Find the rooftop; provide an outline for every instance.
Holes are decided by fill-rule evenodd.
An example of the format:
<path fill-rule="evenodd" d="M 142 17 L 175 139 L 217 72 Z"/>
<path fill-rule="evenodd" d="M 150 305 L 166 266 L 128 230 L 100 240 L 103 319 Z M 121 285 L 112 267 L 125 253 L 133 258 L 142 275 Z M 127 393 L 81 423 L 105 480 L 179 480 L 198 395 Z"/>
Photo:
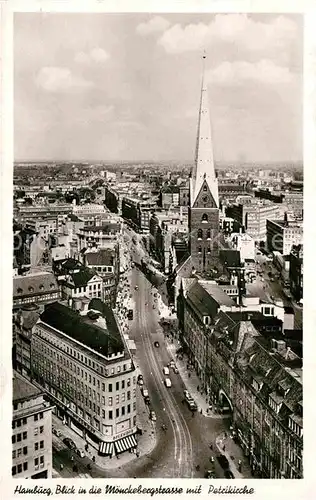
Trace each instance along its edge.
<path fill-rule="evenodd" d="M 107 357 L 113 354 L 124 351 L 124 346 L 118 326 L 112 310 L 99 299 L 92 299 L 89 305 L 89 309 L 98 310 L 101 312 L 106 322 L 106 328 L 101 328 L 95 321 L 91 320 L 86 316 L 81 316 L 76 312 L 61 304 L 56 302 L 46 307 L 40 318 L 42 322 L 64 333 L 70 337 L 91 349 L 97 353 Z"/>
<path fill-rule="evenodd" d="M 23 276 L 18 276 L 13 278 L 13 297 L 19 297 L 25 295 L 32 295 L 50 293 L 58 290 L 59 288 L 55 277 L 52 273 L 48 272 L 43 272 L 41 273 L 34 273 Z"/>
<path fill-rule="evenodd" d="M 18 401 L 22 400 L 31 399 L 40 395 L 42 391 L 36 387 L 30 382 L 24 378 L 18 373 L 14 372 L 13 381 L 13 401 Z"/>
<path fill-rule="evenodd" d="M 232 298 L 227 295 L 218 284 L 212 281 L 204 280 L 199 280 L 199 283 L 207 293 L 209 295 L 218 303 L 218 305 L 232 306 L 236 305 Z"/>

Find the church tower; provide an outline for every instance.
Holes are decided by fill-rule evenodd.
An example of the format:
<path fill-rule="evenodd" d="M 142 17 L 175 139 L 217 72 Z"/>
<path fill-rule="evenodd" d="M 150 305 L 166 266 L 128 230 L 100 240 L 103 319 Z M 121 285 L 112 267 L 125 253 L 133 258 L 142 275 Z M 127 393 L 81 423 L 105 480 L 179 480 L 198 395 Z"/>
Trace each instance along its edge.
<path fill-rule="evenodd" d="M 203 59 L 203 73 L 197 133 L 195 163 L 190 180 L 189 232 L 189 247 L 192 263 L 197 273 L 202 275 L 209 274 L 212 270 L 217 259 L 219 251 L 218 239 L 219 233 L 219 210 L 218 187 L 217 179 L 215 174 L 211 128 L 209 111 L 207 85 L 205 81 L 205 61 L 206 57 L 204 54 Z"/>

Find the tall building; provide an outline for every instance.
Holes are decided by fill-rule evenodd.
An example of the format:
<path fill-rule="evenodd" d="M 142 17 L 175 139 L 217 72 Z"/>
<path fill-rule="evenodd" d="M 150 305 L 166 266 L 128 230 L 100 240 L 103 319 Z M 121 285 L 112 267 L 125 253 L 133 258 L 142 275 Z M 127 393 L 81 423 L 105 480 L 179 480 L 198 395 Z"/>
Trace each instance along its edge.
<path fill-rule="evenodd" d="M 12 429 L 12 476 L 15 478 L 29 478 L 33 479 L 48 478 L 52 478 L 52 411 L 53 407 L 45 401 L 43 392 L 21 376 L 20 374 L 14 373 L 13 384 L 13 406 Z"/>
<path fill-rule="evenodd" d="M 128 449 L 136 447 L 136 376 L 133 362 L 112 310 L 98 299 L 92 299 L 87 310 L 79 313 L 57 302 L 46 308 L 33 330 L 31 348 L 33 378 L 45 391 L 56 406 L 57 415 L 102 455 L 111 455 L 120 453 Z"/>
<path fill-rule="evenodd" d="M 212 137 L 208 103 L 207 88 L 203 71 L 196 146 L 195 164 L 192 173 L 190 181 L 189 233 L 189 247 L 192 263 L 196 271 L 201 274 L 206 274 L 210 272 L 214 266 L 214 257 L 218 257 L 219 211 L 218 186 L 214 165 Z"/>

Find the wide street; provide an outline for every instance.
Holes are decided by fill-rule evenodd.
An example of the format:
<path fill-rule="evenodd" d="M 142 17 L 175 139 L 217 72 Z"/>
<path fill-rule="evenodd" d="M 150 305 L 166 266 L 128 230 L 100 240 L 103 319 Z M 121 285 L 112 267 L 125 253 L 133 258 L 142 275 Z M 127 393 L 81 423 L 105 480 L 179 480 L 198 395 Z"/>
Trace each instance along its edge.
<path fill-rule="evenodd" d="M 153 284 L 148 280 L 136 265 L 132 268 L 130 280 L 134 306 L 134 319 L 129 322 L 129 338 L 135 342 L 136 346 L 135 362 L 144 379 L 144 386 L 148 389 L 150 398 L 150 409 L 155 411 L 157 418 L 155 423 L 157 434 L 157 443 L 152 452 L 123 464 L 118 464 L 118 468 L 102 469 L 86 457 L 82 458 L 72 452 L 63 444 L 61 439 L 54 436 L 54 468 L 62 477 L 142 477 L 181 478 L 204 477 L 205 472 L 211 468 L 210 457 L 216 454 L 215 438 L 229 427 L 227 419 L 206 417 L 195 411 L 193 415 L 184 402 L 183 392 L 186 388 L 180 376 L 170 369 L 171 388 L 167 388 L 164 383 L 163 367 L 171 361 L 163 331 L 159 323 L 160 316 L 157 305 L 158 293 L 166 298 L 166 285 L 159 275 L 152 277 Z M 139 264 L 146 253 L 139 242 L 133 243 L 129 236 L 127 246 L 133 261 Z M 224 471 L 215 459 L 215 473 L 217 477 L 224 477 Z M 72 472 L 73 464 L 77 465 L 78 471 Z M 159 347 L 154 346 L 155 341 L 159 341 Z M 168 429 L 161 430 L 164 423 Z M 63 433 L 69 430 L 62 426 Z M 137 439 L 145 439 L 144 434 Z M 65 467 L 60 471 L 60 463 Z M 200 470 L 195 470 L 198 464 Z M 212 444 L 213 450 L 209 449 Z"/>
<path fill-rule="evenodd" d="M 134 340 L 137 348 L 136 355 L 139 368 L 144 378 L 144 385 L 148 388 L 151 402 L 150 407 L 155 411 L 157 418 L 158 443 L 150 456 L 142 457 L 135 463 L 125 466 L 125 471 L 138 477 L 201 477 L 210 466 L 210 457 L 212 453 L 208 445 L 214 442 L 217 435 L 226 427 L 225 420 L 208 418 L 195 413 L 194 418 L 183 400 L 185 387 L 179 375 L 170 370 L 171 388 L 166 388 L 164 381 L 163 367 L 171 360 L 159 322 L 159 312 L 156 306 L 155 288 L 146 278 L 136 266 L 132 273 L 132 291 L 135 302 L 135 314 L 134 319 L 130 324 L 129 337 Z M 137 246 L 133 245 L 132 254 L 133 260 L 137 261 L 138 253 Z M 215 470 L 219 477 L 223 476 L 223 472 L 218 464 L 219 470 Z M 167 432 L 161 429 L 162 424 L 167 425 Z M 195 466 L 200 465 L 200 472 L 196 471 Z M 159 341 L 159 347 L 154 346 L 155 341 Z M 164 287 L 160 286 L 159 291 Z"/>

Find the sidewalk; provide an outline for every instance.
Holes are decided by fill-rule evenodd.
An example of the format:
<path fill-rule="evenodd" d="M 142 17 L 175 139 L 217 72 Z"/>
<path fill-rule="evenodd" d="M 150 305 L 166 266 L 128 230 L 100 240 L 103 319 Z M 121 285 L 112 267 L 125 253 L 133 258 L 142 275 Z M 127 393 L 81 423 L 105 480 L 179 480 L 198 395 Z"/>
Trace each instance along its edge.
<path fill-rule="evenodd" d="M 136 454 L 131 452 L 128 450 L 120 454 L 116 457 L 102 456 L 98 455 L 98 450 L 94 448 L 90 444 L 87 452 L 85 451 L 86 441 L 73 430 L 62 422 L 57 416 L 53 415 L 53 425 L 61 431 L 62 435 L 59 439 L 62 441 L 66 437 L 72 439 L 78 449 L 82 449 L 90 460 L 95 456 L 95 464 L 101 468 L 106 469 L 116 469 L 138 458 Z M 140 457 L 151 452 L 154 448 L 156 444 L 156 430 L 155 425 L 149 418 L 149 410 L 138 388 L 137 391 L 137 403 L 138 413 L 137 426 L 142 429 L 142 435 L 137 435 L 137 441 L 138 445 L 137 450 Z M 62 447 L 66 448 L 66 446 L 59 441 L 61 446 Z M 53 437 L 54 440 L 59 438 Z"/>
<path fill-rule="evenodd" d="M 202 395 L 197 389 L 198 386 L 201 386 L 201 382 L 194 370 L 189 371 L 187 368 L 187 358 L 184 354 L 182 360 L 179 360 L 176 353 L 177 350 L 180 346 L 179 342 L 175 340 L 173 342 L 166 339 L 166 346 L 171 356 L 174 360 L 179 371 L 179 375 L 180 375 L 187 389 L 197 404 L 198 410 L 204 416 L 209 418 L 222 419 L 224 415 L 220 415 L 211 410 L 211 408 L 208 402 L 208 397 L 204 394 Z"/>
<path fill-rule="evenodd" d="M 251 472 L 251 468 L 249 464 L 247 459 L 243 453 L 242 449 L 235 443 L 231 435 L 227 432 L 220 435 L 216 438 L 216 445 L 218 450 L 224 455 L 225 455 L 230 464 L 230 468 L 236 479 L 247 478 L 254 478 Z M 239 472 L 238 467 L 238 461 L 241 460 L 242 466 L 241 472 Z"/>

